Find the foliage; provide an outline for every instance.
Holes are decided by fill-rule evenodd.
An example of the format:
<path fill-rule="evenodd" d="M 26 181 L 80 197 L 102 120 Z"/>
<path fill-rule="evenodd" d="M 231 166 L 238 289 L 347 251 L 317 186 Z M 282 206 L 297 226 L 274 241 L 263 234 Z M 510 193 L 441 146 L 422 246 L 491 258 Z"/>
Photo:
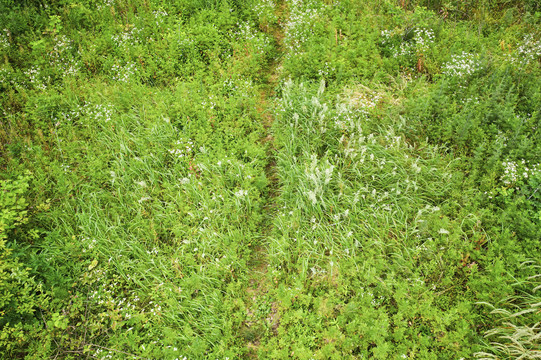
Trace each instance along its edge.
<path fill-rule="evenodd" d="M 28 236 L 35 237 L 35 233 L 31 232 L 24 234 L 24 226 L 29 220 L 27 207 L 28 203 L 25 197 L 28 191 L 29 183 L 32 179 L 31 174 L 24 174 L 13 180 L 0 180 L 0 306 L 2 310 L 0 314 L 0 324 L 2 328 L 0 335 L 0 350 L 4 357 L 14 357 L 25 353 L 23 349 L 37 336 L 42 325 L 38 312 L 40 308 L 47 307 L 49 299 L 44 290 L 42 284 L 35 280 L 31 273 L 31 269 L 24 264 L 14 252 L 17 248 L 17 242 Z"/>

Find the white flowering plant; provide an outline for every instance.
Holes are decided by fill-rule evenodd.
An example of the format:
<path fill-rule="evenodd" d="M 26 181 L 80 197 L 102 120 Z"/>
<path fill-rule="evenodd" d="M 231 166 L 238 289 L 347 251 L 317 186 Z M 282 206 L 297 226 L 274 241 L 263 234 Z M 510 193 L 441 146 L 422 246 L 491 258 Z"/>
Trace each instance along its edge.
<path fill-rule="evenodd" d="M 483 64 L 478 55 L 470 53 L 463 52 L 457 55 L 452 55 L 450 60 L 442 65 L 442 73 L 447 76 L 451 78 L 466 78 L 482 70 L 483 70 Z"/>

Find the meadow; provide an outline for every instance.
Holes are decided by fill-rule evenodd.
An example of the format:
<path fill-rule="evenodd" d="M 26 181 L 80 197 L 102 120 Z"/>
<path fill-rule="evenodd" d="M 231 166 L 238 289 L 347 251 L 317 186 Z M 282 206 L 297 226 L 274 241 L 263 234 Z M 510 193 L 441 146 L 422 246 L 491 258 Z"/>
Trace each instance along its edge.
<path fill-rule="evenodd" d="M 0 0 L 0 358 L 18 359 L 539 359 L 541 355 L 541 8 L 539 1 L 487 0 L 211 0 Z"/>

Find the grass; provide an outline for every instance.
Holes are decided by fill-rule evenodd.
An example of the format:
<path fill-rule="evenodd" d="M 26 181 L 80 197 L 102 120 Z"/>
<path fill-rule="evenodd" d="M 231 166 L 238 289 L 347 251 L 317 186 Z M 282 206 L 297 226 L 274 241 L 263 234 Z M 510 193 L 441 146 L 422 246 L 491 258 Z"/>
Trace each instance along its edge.
<path fill-rule="evenodd" d="M 141 358 L 187 359 L 208 358 L 385 359 L 536 358 L 539 348 L 538 271 L 540 203 L 539 132 L 540 63 L 538 33 L 539 17 L 532 4 L 470 4 L 468 17 L 455 2 L 372 2 L 303 0 L 199 3 L 117 0 L 99 3 L 91 2 L 1 4 L 0 59 L 0 154 L 0 254 L 1 353 L 8 358 Z"/>

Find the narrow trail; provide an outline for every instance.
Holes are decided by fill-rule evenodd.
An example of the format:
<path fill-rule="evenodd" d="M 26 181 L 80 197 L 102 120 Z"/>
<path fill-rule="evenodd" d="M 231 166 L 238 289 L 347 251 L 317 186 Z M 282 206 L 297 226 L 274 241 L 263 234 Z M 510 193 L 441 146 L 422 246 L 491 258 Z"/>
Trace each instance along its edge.
<path fill-rule="evenodd" d="M 267 25 L 260 24 L 260 29 L 273 37 L 276 51 L 275 55 L 269 63 L 262 76 L 264 82 L 259 94 L 258 113 L 265 129 L 265 136 L 260 140 L 267 149 L 268 161 L 265 171 L 268 180 L 266 202 L 264 209 L 264 219 L 261 225 L 261 238 L 251 247 L 252 253 L 248 266 L 250 274 L 249 285 L 247 289 L 245 302 L 247 311 L 246 320 L 240 334 L 246 343 L 248 358 L 253 359 L 257 358 L 261 338 L 270 331 L 274 334 L 279 324 L 277 304 L 269 298 L 267 294 L 273 285 L 269 280 L 267 275 L 268 259 L 267 247 L 268 239 L 271 235 L 273 218 L 276 211 L 276 204 L 275 199 L 278 194 L 278 176 L 276 167 L 274 139 L 271 131 L 274 120 L 273 110 L 273 100 L 280 75 L 281 57 L 284 52 L 282 43 L 284 35 L 283 26 L 287 12 L 285 1 L 281 0 L 276 5 L 275 13 L 278 20 L 277 24 Z"/>

